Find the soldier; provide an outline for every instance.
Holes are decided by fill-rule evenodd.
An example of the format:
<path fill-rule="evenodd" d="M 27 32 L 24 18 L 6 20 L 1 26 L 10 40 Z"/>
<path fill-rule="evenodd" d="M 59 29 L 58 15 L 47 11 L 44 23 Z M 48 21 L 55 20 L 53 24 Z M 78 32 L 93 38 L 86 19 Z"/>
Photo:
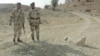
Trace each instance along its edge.
<path fill-rule="evenodd" d="M 34 2 L 29 6 L 31 6 L 31 10 L 30 10 L 28 15 L 28 19 L 32 33 L 31 35 L 33 42 L 34 40 L 34 29 L 36 32 L 37 39 L 39 42 L 39 31 L 40 19 L 40 15 L 37 9 L 35 9 L 35 3 Z"/>
<path fill-rule="evenodd" d="M 21 3 L 17 3 L 17 7 L 12 13 L 10 17 L 10 21 L 9 25 L 12 25 L 12 21 L 14 25 L 14 36 L 13 41 L 15 45 L 16 43 L 16 39 L 18 42 L 22 42 L 22 40 L 20 40 L 21 32 L 21 31 L 24 26 L 25 21 L 24 18 L 24 14 L 21 8 Z"/>

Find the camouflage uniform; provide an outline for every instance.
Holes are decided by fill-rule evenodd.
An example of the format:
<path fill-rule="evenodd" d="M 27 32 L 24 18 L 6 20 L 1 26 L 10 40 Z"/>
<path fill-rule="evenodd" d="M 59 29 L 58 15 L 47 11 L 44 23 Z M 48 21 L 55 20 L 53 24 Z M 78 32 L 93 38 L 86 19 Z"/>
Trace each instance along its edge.
<path fill-rule="evenodd" d="M 36 32 L 37 40 L 39 40 L 39 29 L 40 19 L 39 12 L 35 9 L 33 9 L 29 11 L 28 19 L 32 33 L 31 35 L 33 40 L 34 40 L 34 29 Z"/>
<path fill-rule="evenodd" d="M 10 25 L 13 21 L 14 25 L 14 40 L 15 42 L 15 38 L 18 37 L 18 39 L 19 39 L 21 35 L 21 31 L 24 24 L 24 20 L 25 22 L 24 18 L 24 14 L 22 10 L 23 9 L 15 9 L 15 11 L 14 9 L 10 18 Z"/>

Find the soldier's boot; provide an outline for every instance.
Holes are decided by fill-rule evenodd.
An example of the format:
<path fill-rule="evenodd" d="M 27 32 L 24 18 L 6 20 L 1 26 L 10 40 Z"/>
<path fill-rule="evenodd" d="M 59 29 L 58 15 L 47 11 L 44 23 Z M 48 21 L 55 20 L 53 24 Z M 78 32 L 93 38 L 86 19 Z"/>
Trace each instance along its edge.
<path fill-rule="evenodd" d="M 13 40 L 14 44 L 16 44 L 16 41 L 14 37 Z"/>
<path fill-rule="evenodd" d="M 22 39 L 21 41 L 19 37 L 17 40 L 19 42 L 23 42 Z"/>
<path fill-rule="evenodd" d="M 37 40 L 39 41 L 40 40 L 39 37 L 39 32 L 37 35 Z"/>
<path fill-rule="evenodd" d="M 40 40 L 39 37 L 39 30 L 36 31 L 37 37 L 38 42 Z"/>
<path fill-rule="evenodd" d="M 18 33 L 18 37 L 17 41 L 19 42 L 23 42 L 24 41 L 20 40 L 21 32 Z"/>
<path fill-rule="evenodd" d="M 16 34 L 14 34 L 14 36 L 13 40 L 14 44 L 18 44 L 16 42 Z"/>
<path fill-rule="evenodd" d="M 37 37 L 37 40 L 40 41 L 39 37 Z"/>
<path fill-rule="evenodd" d="M 34 33 L 32 33 L 31 35 L 33 42 L 34 40 Z"/>

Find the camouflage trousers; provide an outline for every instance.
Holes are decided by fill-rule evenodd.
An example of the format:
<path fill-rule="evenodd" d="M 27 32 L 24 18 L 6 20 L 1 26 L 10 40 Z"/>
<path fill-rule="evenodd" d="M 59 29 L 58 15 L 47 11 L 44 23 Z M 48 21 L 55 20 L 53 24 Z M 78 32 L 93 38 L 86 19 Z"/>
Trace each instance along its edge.
<path fill-rule="evenodd" d="M 31 36 L 34 41 L 34 35 L 36 31 L 37 40 L 39 40 L 39 25 L 30 25 L 31 31 L 32 32 Z"/>
<path fill-rule="evenodd" d="M 14 38 L 18 37 L 19 39 L 21 35 L 22 26 L 23 25 L 19 23 L 15 23 L 14 26 Z"/>

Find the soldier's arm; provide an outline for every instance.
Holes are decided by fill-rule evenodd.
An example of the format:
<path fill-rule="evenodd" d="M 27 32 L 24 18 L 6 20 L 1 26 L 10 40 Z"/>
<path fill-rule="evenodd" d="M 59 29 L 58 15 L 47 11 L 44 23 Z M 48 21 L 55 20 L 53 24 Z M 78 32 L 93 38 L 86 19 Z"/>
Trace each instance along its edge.
<path fill-rule="evenodd" d="M 22 25 L 24 33 L 25 33 L 25 17 L 23 12 L 22 14 Z"/>
<path fill-rule="evenodd" d="M 39 22 L 41 25 L 41 18 L 39 16 Z"/>
<path fill-rule="evenodd" d="M 12 16 L 10 16 L 9 23 L 9 25 L 12 25 L 12 20 L 13 22 Z"/>
<path fill-rule="evenodd" d="M 12 23 L 14 19 L 15 11 L 13 10 L 10 17 L 9 21 L 9 25 L 12 25 Z"/>
<path fill-rule="evenodd" d="M 41 22 L 40 13 L 38 11 L 37 15 L 38 15 L 39 22 L 41 25 Z"/>
<path fill-rule="evenodd" d="M 24 12 L 22 15 L 23 19 L 22 17 L 23 24 L 25 24 L 25 17 Z"/>
<path fill-rule="evenodd" d="M 31 16 L 30 18 L 31 13 L 29 11 L 28 15 L 28 19 L 27 17 L 29 24 L 30 22 Z"/>
<path fill-rule="evenodd" d="M 38 12 L 39 23 L 41 24 L 40 12 L 39 14 Z"/>

